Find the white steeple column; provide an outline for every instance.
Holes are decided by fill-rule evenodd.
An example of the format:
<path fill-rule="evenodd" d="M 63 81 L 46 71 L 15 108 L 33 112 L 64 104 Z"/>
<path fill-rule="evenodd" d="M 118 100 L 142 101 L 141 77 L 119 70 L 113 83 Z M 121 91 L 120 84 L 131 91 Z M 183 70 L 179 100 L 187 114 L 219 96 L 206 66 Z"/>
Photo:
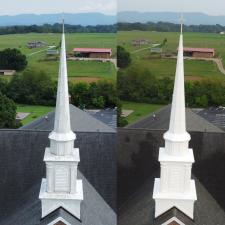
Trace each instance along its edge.
<path fill-rule="evenodd" d="M 45 153 L 44 160 L 46 164 L 46 179 L 43 178 L 39 197 L 42 203 L 42 217 L 44 217 L 56 209 L 62 207 L 78 218 L 80 219 L 80 205 L 83 198 L 83 190 L 82 181 L 77 179 L 77 168 L 80 160 L 78 148 L 74 148 L 74 140 L 76 139 L 76 135 L 72 132 L 70 122 L 69 100 L 68 87 L 66 52 L 64 28 L 64 22 L 63 25 L 63 31 L 61 43 L 61 50 L 59 71 L 57 95 L 57 99 L 55 113 L 54 130 L 49 134 L 50 144 L 50 148 L 46 148 Z"/>
<path fill-rule="evenodd" d="M 173 207 L 176 207 L 184 213 L 193 219 L 194 211 L 194 203 L 197 199 L 195 184 L 194 180 L 191 180 L 191 174 L 192 164 L 194 161 L 193 150 L 189 148 L 190 135 L 186 130 L 185 105 L 184 76 L 183 47 L 183 43 L 182 24 L 179 44 L 177 62 L 175 79 L 170 119 L 169 130 L 164 134 L 165 144 L 165 148 L 160 148 L 159 153 L 159 160 L 161 167 L 160 179 L 155 179 L 153 197 L 155 200 L 155 217 L 157 217 Z"/>

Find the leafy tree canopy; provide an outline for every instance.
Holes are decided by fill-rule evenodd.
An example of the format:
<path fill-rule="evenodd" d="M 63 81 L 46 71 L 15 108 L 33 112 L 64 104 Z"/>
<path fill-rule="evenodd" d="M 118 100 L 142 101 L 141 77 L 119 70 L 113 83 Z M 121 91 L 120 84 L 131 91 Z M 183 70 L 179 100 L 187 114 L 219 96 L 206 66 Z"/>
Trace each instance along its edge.
<path fill-rule="evenodd" d="M 56 83 L 52 80 L 50 76 L 43 71 L 39 71 L 30 69 L 25 71 L 22 74 L 14 76 L 9 84 L 8 92 L 8 96 L 16 102 L 19 103 L 28 104 L 32 104 L 37 105 L 35 104 L 46 105 L 55 105 L 56 87 Z"/>
<path fill-rule="evenodd" d="M 117 46 L 117 63 L 119 68 L 127 68 L 131 63 L 131 57 L 129 52 L 125 50 L 122 46 Z"/>
<path fill-rule="evenodd" d="M 20 50 L 16 49 L 11 49 L 7 48 L 2 51 L 0 51 L 0 69 L 10 69 L 20 71 L 25 69 L 27 65 L 27 61 L 26 56 L 21 53 Z"/>
<path fill-rule="evenodd" d="M 15 128 L 17 127 L 16 116 L 16 105 L 13 100 L 10 99 L 4 95 L 0 92 L 0 128 Z"/>

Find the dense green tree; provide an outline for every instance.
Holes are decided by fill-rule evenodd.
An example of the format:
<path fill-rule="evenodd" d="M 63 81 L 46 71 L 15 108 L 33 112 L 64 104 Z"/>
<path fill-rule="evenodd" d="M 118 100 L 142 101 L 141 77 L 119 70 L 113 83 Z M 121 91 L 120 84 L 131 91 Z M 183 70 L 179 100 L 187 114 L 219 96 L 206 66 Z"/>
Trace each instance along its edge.
<path fill-rule="evenodd" d="M 29 104 L 33 104 L 38 105 L 36 104 L 45 105 L 55 105 L 56 93 L 56 84 L 51 78 L 51 77 L 44 72 L 42 71 L 31 70 L 27 70 L 22 73 L 22 74 L 14 76 L 9 84 L 8 92 L 8 96 L 16 102 L 19 103 Z"/>
<path fill-rule="evenodd" d="M 20 50 L 16 49 L 11 49 L 7 48 L 2 51 L 0 51 L 0 69 L 11 69 L 19 71 L 23 70 L 26 68 L 27 64 L 26 56 L 22 54 Z"/>
<path fill-rule="evenodd" d="M 99 80 L 96 84 L 96 92 L 97 96 L 102 96 L 104 99 L 105 103 L 105 107 L 113 108 L 116 107 L 117 101 L 117 90 L 116 83 L 114 81 L 110 82 L 112 81 L 103 80 Z M 92 89 L 92 83 L 90 88 Z"/>
<path fill-rule="evenodd" d="M 105 107 L 105 101 L 103 96 L 99 96 L 92 99 L 92 104 L 94 108 L 100 108 L 101 109 Z"/>
<path fill-rule="evenodd" d="M 173 89 L 174 80 L 168 77 L 161 78 L 157 78 L 148 70 L 138 65 L 133 65 L 127 69 L 118 71 L 118 89 L 119 99 L 124 100 L 138 102 L 142 102 L 158 104 L 167 104 L 171 102 Z M 220 106 L 225 106 L 225 90 L 224 83 L 218 80 L 206 79 L 202 81 L 186 81 L 185 83 L 186 105 L 189 107 L 197 107 Z"/>
<path fill-rule="evenodd" d="M 125 71 L 119 70 L 118 75 L 118 91 L 121 99 L 126 100 L 130 100 L 138 102 L 150 102 L 153 98 L 154 100 L 157 93 L 157 85 L 155 77 L 152 75 L 150 71 L 138 66 L 134 65 L 134 66 L 130 67 Z"/>
<path fill-rule="evenodd" d="M 16 105 L 13 100 L 10 99 L 4 95 L 0 92 L 0 128 L 17 128 L 19 124 L 16 121 Z"/>
<path fill-rule="evenodd" d="M 86 83 L 81 82 L 76 84 L 71 85 L 70 89 L 71 101 L 74 105 L 83 109 L 89 106 L 91 97 L 90 98 L 89 89 L 89 85 Z"/>
<path fill-rule="evenodd" d="M 208 105 L 208 100 L 206 95 L 202 95 L 202 96 L 195 97 L 194 102 L 195 100 L 195 105 L 199 107 L 207 107 Z"/>
<path fill-rule="evenodd" d="M 6 95 L 7 93 L 7 88 L 8 84 L 6 80 L 4 78 L 0 78 L 0 91 L 1 93 Z"/>
<path fill-rule="evenodd" d="M 104 108 L 108 107 L 111 108 L 116 107 L 117 101 L 117 92 L 115 84 L 115 82 L 107 81 L 102 80 L 104 81 L 93 82 L 89 84 L 80 82 L 82 83 L 72 84 L 70 86 L 70 92 L 72 104 L 73 104 L 81 108 Z"/>
<path fill-rule="evenodd" d="M 129 52 L 125 50 L 122 46 L 117 46 L 117 64 L 119 68 L 127 68 L 131 63 L 131 57 Z"/>

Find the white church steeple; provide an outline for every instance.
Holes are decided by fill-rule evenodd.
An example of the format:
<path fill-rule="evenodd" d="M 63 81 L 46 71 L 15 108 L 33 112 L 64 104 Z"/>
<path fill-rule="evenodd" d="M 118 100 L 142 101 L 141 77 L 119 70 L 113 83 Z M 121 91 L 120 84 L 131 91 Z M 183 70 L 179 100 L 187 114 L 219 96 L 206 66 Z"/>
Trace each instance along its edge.
<path fill-rule="evenodd" d="M 74 148 L 74 140 L 76 139 L 76 135 L 72 132 L 70 122 L 69 100 L 67 70 L 66 49 L 65 45 L 64 22 L 63 23 L 63 30 L 61 44 L 61 49 L 60 60 L 56 106 L 55 113 L 54 130 L 49 134 L 50 144 L 50 148 L 46 148 L 44 159 L 46 166 L 46 179 L 43 178 L 39 197 L 42 203 L 42 217 L 44 217 L 56 209 L 60 207 L 65 209 L 75 216 L 80 219 L 80 205 L 83 198 L 83 190 L 82 181 L 77 179 L 77 168 L 80 160 L 78 148 Z"/>
<path fill-rule="evenodd" d="M 56 106 L 55 113 L 54 130 L 50 133 L 49 138 L 51 141 L 51 152 L 58 155 L 71 154 L 71 152 L 67 152 L 72 149 L 72 147 L 67 145 L 73 145 L 76 137 L 74 133 L 71 130 L 70 120 L 69 103 L 68 83 L 67 68 L 66 51 L 65 42 L 64 25 L 64 21 L 63 24 L 63 30 L 61 44 L 61 48 L 60 61 L 58 81 L 57 96 Z M 61 143 L 61 141 L 67 141 L 67 143 Z"/>
<path fill-rule="evenodd" d="M 181 20 L 181 32 L 179 42 L 177 61 L 175 80 L 174 87 L 172 102 L 169 129 L 164 135 L 166 150 L 172 155 L 180 155 L 185 154 L 188 148 L 188 143 L 190 139 L 190 135 L 187 133 L 186 128 L 185 104 L 184 78 L 184 71 L 183 48 L 183 36 L 182 32 L 183 28 L 183 24 Z M 182 147 L 179 145 L 183 145 Z"/>
<path fill-rule="evenodd" d="M 164 134 L 165 144 L 165 148 L 160 148 L 159 155 L 159 160 L 161 168 L 160 179 L 155 179 L 153 198 L 155 199 L 155 217 L 157 217 L 173 207 L 176 207 L 192 219 L 194 216 L 194 202 L 197 200 L 195 184 L 194 180 L 191 180 L 191 172 L 192 164 L 194 161 L 193 150 L 189 148 L 190 135 L 186 130 L 185 105 L 184 76 L 183 47 L 183 36 L 182 32 L 183 28 L 183 24 L 181 22 L 181 32 L 179 42 L 178 54 L 174 87 L 170 119 L 169 130 Z"/>

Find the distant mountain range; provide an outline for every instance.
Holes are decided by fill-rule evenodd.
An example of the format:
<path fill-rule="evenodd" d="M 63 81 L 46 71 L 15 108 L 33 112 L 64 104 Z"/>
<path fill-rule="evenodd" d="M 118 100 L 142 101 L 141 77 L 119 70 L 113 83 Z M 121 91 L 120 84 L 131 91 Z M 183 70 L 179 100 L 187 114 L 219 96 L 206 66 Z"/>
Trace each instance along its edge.
<path fill-rule="evenodd" d="M 100 13 L 64 13 L 65 23 L 73 25 L 84 25 L 82 26 L 91 25 L 109 25 L 117 23 L 117 21 L 122 22 L 131 22 L 129 23 L 138 22 L 144 23 L 149 22 L 157 22 L 161 21 L 164 22 L 179 23 L 180 14 L 175 12 L 144 12 L 128 11 L 118 12 L 118 16 L 114 15 L 107 15 Z M 5 15 L 0 17 L 0 26 L 25 25 L 34 25 L 32 24 L 41 25 L 47 23 L 49 24 L 60 23 L 62 18 L 62 14 L 22 14 L 18 15 L 12 16 Z M 215 16 L 209 15 L 202 13 L 183 13 L 184 15 L 185 24 L 190 25 L 197 25 L 201 24 L 206 25 L 212 25 L 219 24 L 225 26 L 225 16 Z"/>
<path fill-rule="evenodd" d="M 59 23 L 61 22 L 62 18 L 62 14 L 42 14 L 38 15 L 34 14 L 19 14 L 21 15 L 9 16 L 0 16 L 0 26 L 24 25 L 42 25 L 46 23 L 50 24 Z M 100 13 L 65 13 L 64 16 L 65 21 L 67 24 L 76 25 L 94 25 L 92 26 L 99 25 L 109 25 L 114 24 L 118 21 L 116 16 L 107 15 Z"/>
<path fill-rule="evenodd" d="M 131 22 L 129 23 L 138 22 L 144 23 L 149 22 L 160 22 L 160 21 L 164 22 L 179 23 L 180 13 L 172 12 L 144 12 L 128 11 L 118 12 L 118 22 Z M 192 13 L 186 12 L 188 13 L 183 13 L 184 17 L 184 20 L 185 24 L 190 25 L 201 25 L 199 24 L 208 25 L 212 25 L 219 24 L 225 26 L 225 16 L 215 16 L 209 15 L 202 13 Z"/>

